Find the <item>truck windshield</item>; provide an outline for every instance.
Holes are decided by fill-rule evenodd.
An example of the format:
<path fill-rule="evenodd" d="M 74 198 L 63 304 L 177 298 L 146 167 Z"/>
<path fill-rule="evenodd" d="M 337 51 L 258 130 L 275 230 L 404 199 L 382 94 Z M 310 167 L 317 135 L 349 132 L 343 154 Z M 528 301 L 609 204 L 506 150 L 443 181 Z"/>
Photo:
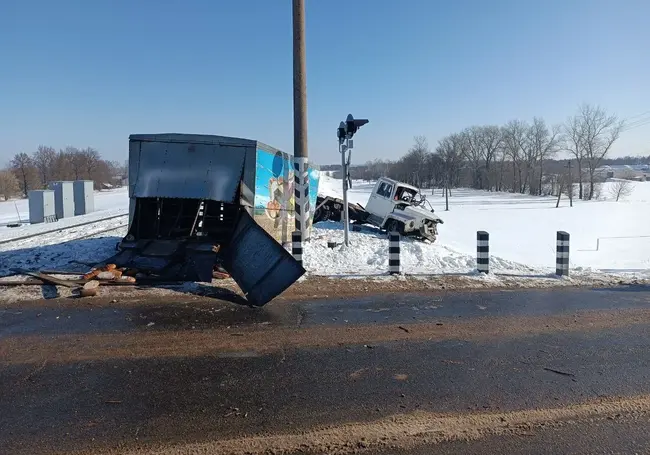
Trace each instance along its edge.
<path fill-rule="evenodd" d="M 401 201 L 410 203 L 413 202 L 415 197 L 417 193 L 416 191 L 410 188 L 398 187 L 394 199 L 397 201 Z"/>

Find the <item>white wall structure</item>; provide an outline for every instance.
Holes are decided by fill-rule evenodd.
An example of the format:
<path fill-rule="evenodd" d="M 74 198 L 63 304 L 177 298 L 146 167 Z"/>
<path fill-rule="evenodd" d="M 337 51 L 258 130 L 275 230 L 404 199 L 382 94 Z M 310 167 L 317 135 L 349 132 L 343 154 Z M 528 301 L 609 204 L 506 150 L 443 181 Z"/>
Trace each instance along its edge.
<path fill-rule="evenodd" d="M 73 182 L 71 181 L 58 181 L 49 183 L 49 189 L 54 191 L 55 205 L 55 213 L 58 219 L 71 217 L 75 216 Z"/>
<path fill-rule="evenodd" d="M 73 182 L 74 204 L 74 215 L 76 216 L 88 214 L 94 211 L 94 182 L 91 180 L 78 180 Z"/>
<path fill-rule="evenodd" d="M 30 224 L 34 224 L 43 223 L 47 218 L 52 219 L 55 217 L 55 195 L 53 190 L 33 190 L 28 192 L 29 214 L 29 220 Z"/>

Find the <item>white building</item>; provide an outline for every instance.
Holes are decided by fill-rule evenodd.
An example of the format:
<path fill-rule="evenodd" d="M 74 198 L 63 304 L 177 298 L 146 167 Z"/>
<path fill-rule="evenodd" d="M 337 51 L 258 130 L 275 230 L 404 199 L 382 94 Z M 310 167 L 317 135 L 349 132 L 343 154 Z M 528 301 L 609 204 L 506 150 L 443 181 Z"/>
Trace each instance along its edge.
<path fill-rule="evenodd" d="M 640 164 L 638 165 L 607 165 L 600 167 L 595 170 L 596 175 L 598 175 L 604 178 L 617 178 L 635 180 L 647 180 L 650 175 L 650 165 L 646 164 Z"/>

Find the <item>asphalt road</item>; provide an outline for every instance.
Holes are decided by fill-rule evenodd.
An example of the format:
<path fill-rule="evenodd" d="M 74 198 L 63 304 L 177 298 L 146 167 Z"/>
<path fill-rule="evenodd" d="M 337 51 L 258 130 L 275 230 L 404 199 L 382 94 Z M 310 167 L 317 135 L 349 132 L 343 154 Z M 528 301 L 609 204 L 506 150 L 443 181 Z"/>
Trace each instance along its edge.
<path fill-rule="evenodd" d="M 154 453 L 366 453 L 375 454 L 536 453 L 650 453 L 650 288 L 623 287 L 611 289 L 530 290 L 369 296 L 357 299 L 273 303 L 258 310 L 213 300 L 192 298 L 175 302 L 55 301 L 0 305 L 0 454 L 107 453 L 149 454 Z"/>

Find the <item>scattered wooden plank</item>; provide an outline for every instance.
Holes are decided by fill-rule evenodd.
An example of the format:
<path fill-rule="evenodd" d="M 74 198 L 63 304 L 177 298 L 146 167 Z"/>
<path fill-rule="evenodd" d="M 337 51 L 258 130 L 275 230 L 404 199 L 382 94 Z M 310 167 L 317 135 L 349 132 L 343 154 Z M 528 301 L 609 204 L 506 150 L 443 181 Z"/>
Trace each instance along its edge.
<path fill-rule="evenodd" d="M 75 272 L 76 271 L 71 271 L 51 270 L 42 270 L 41 273 L 52 275 L 63 275 L 78 276 L 82 276 L 87 272 L 83 271 Z"/>
<path fill-rule="evenodd" d="M 0 286 L 22 286 L 37 285 L 41 286 L 46 284 L 48 284 L 39 279 L 28 279 L 26 280 L 8 280 L 0 281 Z"/>
<path fill-rule="evenodd" d="M 41 279 L 41 280 L 50 284 L 65 286 L 63 287 L 76 288 L 80 286 L 72 280 L 65 280 L 53 277 L 49 275 L 39 272 L 32 272 L 24 270 L 15 270 L 22 274 L 30 276 Z"/>

